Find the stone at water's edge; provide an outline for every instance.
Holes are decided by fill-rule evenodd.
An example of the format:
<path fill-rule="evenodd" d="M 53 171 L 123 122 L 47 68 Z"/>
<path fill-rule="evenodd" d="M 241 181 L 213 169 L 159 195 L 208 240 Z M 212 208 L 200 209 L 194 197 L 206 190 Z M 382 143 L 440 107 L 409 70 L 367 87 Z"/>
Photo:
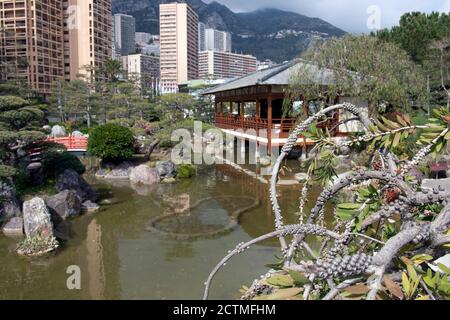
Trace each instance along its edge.
<path fill-rule="evenodd" d="M 4 225 L 2 229 L 3 233 L 7 236 L 11 236 L 15 237 L 17 236 L 21 236 L 24 234 L 23 229 L 23 219 L 19 217 L 13 217 L 9 222 Z"/>
<path fill-rule="evenodd" d="M 140 184 L 151 185 L 160 182 L 160 176 L 157 169 L 151 168 L 145 165 L 140 165 L 140 166 L 133 168 L 130 174 L 130 178 L 131 182 Z"/>
<path fill-rule="evenodd" d="M 161 178 L 171 178 L 176 177 L 177 173 L 177 169 L 175 164 L 171 161 L 158 161 L 156 164 L 156 168 Z"/>
<path fill-rule="evenodd" d="M 37 197 L 23 203 L 23 209 L 24 229 L 27 237 L 31 237 L 40 235 L 43 238 L 53 236 L 53 224 L 51 220 L 51 216 L 49 211 L 43 199 Z"/>
<path fill-rule="evenodd" d="M 22 215 L 21 214 L 20 205 L 17 199 L 15 191 L 13 187 L 3 182 L 0 182 L 0 219 L 8 219 Z"/>
<path fill-rule="evenodd" d="M 64 190 L 56 195 L 47 198 L 46 203 L 49 208 L 56 214 L 64 220 L 73 217 L 78 216 L 81 212 L 81 201 L 77 194 L 73 191 L 68 190 Z"/>
<path fill-rule="evenodd" d="M 82 205 L 83 210 L 90 213 L 99 211 L 100 210 L 100 206 L 96 203 L 93 202 L 89 200 L 87 201 L 85 201 Z"/>
<path fill-rule="evenodd" d="M 303 183 L 307 181 L 308 179 L 308 175 L 305 173 L 296 173 L 294 177 L 296 181 L 300 182 L 298 183 Z"/>
<path fill-rule="evenodd" d="M 106 179 L 129 179 L 129 176 L 133 167 L 133 163 L 129 162 L 130 161 L 126 161 L 119 164 L 103 163 L 102 161 L 100 168 L 96 173 L 96 177 L 98 177 Z"/>
<path fill-rule="evenodd" d="M 166 184 L 171 184 L 176 182 L 176 179 L 174 178 L 165 178 L 160 182 Z"/>
<path fill-rule="evenodd" d="M 97 194 L 81 176 L 75 171 L 70 169 L 64 171 L 64 173 L 59 176 L 57 180 L 56 187 L 58 191 L 70 190 L 75 192 L 82 201 L 90 200 L 95 202 L 97 199 Z"/>
<path fill-rule="evenodd" d="M 270 157 L 264 156 L 258 159 L 259 164 L 263 167 L 269 167 L 271 165 L 272 161 L 272 159 Z"/>

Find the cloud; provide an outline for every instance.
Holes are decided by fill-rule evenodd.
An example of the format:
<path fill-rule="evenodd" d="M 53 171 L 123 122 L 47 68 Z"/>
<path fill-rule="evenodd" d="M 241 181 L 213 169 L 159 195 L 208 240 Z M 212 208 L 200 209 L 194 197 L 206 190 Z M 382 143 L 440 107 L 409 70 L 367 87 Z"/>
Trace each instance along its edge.
<path fill-rule="evenodd" d="M 450 0 L 389 0 L 288 0 L 275 2 L 272 0 L 218 0 L 218 2 L 226 5 L 234 11 L 238 12 L 249 11 L 263 8 L 274 7 L 283 10 L 287 10 L 313 17 L 318 17 L 325 20 L 346 31 L 356 33 L 366 33 L 371 31 L 368 27 L 368 19 L 374 17 L 366 13 L 369 7 L 376 6 L 379 8 L 380 18 L 379 24 L 382 28 L 387 27 L 391 27 L 398 24 L 400 18 L 404 13 L 414 11 L 420 11 L 429 13 L 435 11 L 450 13 Z M 204 0 L 210 2 L 213 0 Z"/>

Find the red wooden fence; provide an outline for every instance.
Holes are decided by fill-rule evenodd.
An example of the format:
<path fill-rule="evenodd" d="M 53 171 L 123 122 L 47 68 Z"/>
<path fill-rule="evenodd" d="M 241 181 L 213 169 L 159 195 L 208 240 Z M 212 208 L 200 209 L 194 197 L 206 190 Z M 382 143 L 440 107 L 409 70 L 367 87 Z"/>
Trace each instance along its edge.
<path fill-rule="evenodd" d="M 56 143 L 64 145 L 67 149 L 69 151 L 86 151 L 88 146 L 88 138 L 86 137 L 76 137 L 70 136 L 68 137 L 61 137 L 55 138 L 51 137 L 47 138 L 47 141 Z"/>

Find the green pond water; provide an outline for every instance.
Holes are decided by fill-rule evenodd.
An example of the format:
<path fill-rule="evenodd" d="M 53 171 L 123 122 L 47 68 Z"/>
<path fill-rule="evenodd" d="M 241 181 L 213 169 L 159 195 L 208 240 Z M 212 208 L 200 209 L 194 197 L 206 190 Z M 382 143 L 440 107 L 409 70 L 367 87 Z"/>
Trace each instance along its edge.
<path fill-rule="evenodd" d="M 45 258 L 30 259 L 17 256 L 14 252 L 18 240 L 0 236 L 0 299 L 202 299 L 203 284 L 211 270 L 222 257 L 239 243 L 272 231 L 274 223 L 268 197 L 268 186 L 225 165 L 217 165 L 201 169 L 196 177 L 173 184 L 162 184 L 150 187 L 131 187 L 129 182 L 89 180 L 99 193 L 103 204 L 100 213 L 87 214 L 58 226 L 58 236 L 65 239 L 57 252 Z M 251 281 L 267 271 L 266 264 L 276 262 L 274 255 L 278 254 L 278 243 L 276 239 L 254 246 L 244 254 L 234 258 L 216 277 L 211 290 L 211 299 L 238 299 L 241 285 L 249 285 Z M 161 230 L 195 234 L 217 230 L 229 222 L 230 216 L 240 207 L 250 205 L 250 201 L 241 196 L 253 197 L 259 204 L 240 216 L 238 227 L 229 232 L 208 238 L 174 238 L 149 230 L 149 220 L 162 214 L 172 215 L 157 225 Z M 280 205 L 286 217 L 286 223 L 296 223 L 300 185 L 279 187 Z M 67 268 L 73 265 L 79 266 L 81 271 L 81 290 L 68 290 L 66 283 L 68 277 Z M 183 208 L 205 199 L 186 214 Z M 181 213 L 178 217 L 175 212 Z"/>

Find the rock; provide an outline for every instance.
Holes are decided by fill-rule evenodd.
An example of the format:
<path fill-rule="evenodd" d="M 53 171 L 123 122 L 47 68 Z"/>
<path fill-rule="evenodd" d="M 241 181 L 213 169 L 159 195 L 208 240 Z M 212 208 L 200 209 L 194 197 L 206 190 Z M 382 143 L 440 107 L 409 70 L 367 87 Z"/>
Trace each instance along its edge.
<path fill-rule="evenodd" d="M 64 220 L 68 218 L 74 217 L 78 216 L 81 212 L 81 201 L 77 194 L 73 191 L 68 190 L 64 190 L 56 195 L 47 198 L 46 203 L 49 208 L 56 214 Z"/>
<path fill-rule="evenodd" d="M 176 179 L 174 178 L 165 178 L 160 182 L 167 184 L 175 183 L 176 181 Z"/>
<path fill-rule="evenodd" d="M 26 169 L 29 177 L 30 182 L 33 186 L 37 186 L 41 185 L 44 180 L 44 173 L 42 163 L 38 162 L 33 162 L 28 165 Z"/>
<path fill-rule="evenodd" d="M 89 200 L 87 201 L 85 201 L 82 205 L 83 210 L 90 213 L 99 211 L 100 210 L 100 206 L 96 203 Z"/>
<path fill-rule="evenodd" d="M 77 194 L 81 201 L 91 200 L 92 201 L 97 201 L 97 194 L 81 176 L 75 171 L 71 169 L 67 169 L 58 177 L 56 185 L 56 189 L 59 191 L 69 190 L 73 191 Z"/>
<path fill-rule="evenodd" d="M 140 165 L 140 166 L 133 168 L 130 174 L 130 178 L 131 182 L 139 184 L 140 183 L 146 185 L 151 185 L 159 182 L 160 180 L 160 176 L 157 169 L 151 168 L 145 165 Z"/>
<path fill-rule="evenodd" d="M 308 179 L 308 175 L 305 173 L 296 173 L 294 177 L 296 181 L 300 182 L 298 183 L 303 183 L 307 181 Z"/>
<path fill-rule="evenodd" d="M 0 220 L 8 220 L 14 217 L 21 216 L 20 204 L 16 196 L 15 188 L 4 182 L 0 182 Z"/>
<path fill-rule="evenodd" d="M 48 237 L 53 236 L 53 224 L 51 220 L 51 216 L 49 211 L 43 199 L 37 197 L 23 203 L 23 210 L 24 228 L 27 238 L 37 236 L 44 238 Z"/>
<path fill-rule="evenodd" d="M 51 132 L 51 136 L 56 137 L 65 137 L 66 135 L 66 131 L 64 127 L 57 125 L 56 125 L 52 127 Z"/>
<path fill-rule="evenodd" d="M 3 233 L 7 236 L 12 236 L 16 237 L 17 236 L 21 236 L 24 234 L 23 229 L 23 219 L 20 217 L 13 217 L 9 222 L 4 225 L 2 229 Z"/>
<path fill-rule="evenodd" d="M 133 167 L 133 163 L 129 162 L 130 161 L 126 161 L 119 164 L 103 163 L 100 165 L 100 169 L 97 171 L 96 176 L 99 177 L 106 179 L 129 179 L 129 176 Z"/>
<path fill-rule="evenodd" d="M 52 129 L 52 127 L 48 125 L 45 125 L 41 128 L 47 133 L 51 133 Z"/>
<path fill-rule="evenodd" d="M 73 136 L 71 137 L 83 137 L 85 136 L 82 132 L 78 131 L 73 131 L 71 135 Z"/>
<path fill-rule="evenodd" d="M 287 159 L 298 159 L 305 155 L 304 151 L 303 153 L 303 148 L 299 147 L 294 147 L 289 153 L 287 156 Z"/>
<path fill-rule="evenodd" d="M 155 168 L 156 168 L 161 178 L 171 178 L 176 177 L 177 173 L 177 169 L 175 164 L 171 161 L 158 161 Z"/>
<path fill-rule="evenodd" d="M 262 156 L 264 157 L 260 157 L 258 161 L 261 166 L 264 167 L 268 167 L 270 166 L 272 162 L 271 158 L 267 156 Z"/>

